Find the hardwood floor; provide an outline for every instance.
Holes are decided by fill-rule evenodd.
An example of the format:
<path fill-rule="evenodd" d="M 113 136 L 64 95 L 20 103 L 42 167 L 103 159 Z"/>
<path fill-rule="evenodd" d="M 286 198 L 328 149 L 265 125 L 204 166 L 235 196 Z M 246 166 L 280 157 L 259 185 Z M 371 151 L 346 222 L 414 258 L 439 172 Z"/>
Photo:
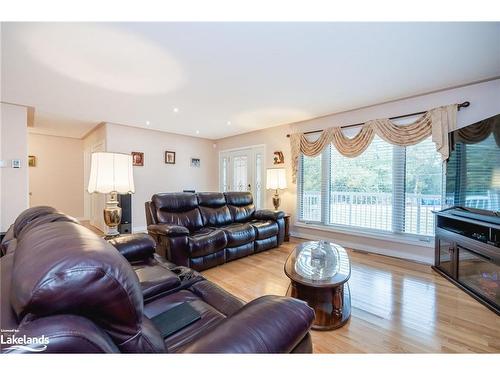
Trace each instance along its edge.
<path fill-rule="evenodd" d="M 429 266 L 384 256 L 348 250 L 352 266 L 350 284 L 352 299 L 352 317 L 344 327 L 334 331 L 312 331 L 314 353 L 434 353 L 445 352 L 472 353 L 500 352 L 500 317 L 437 274 Z M 278 248 L 238 260 L 203 272 L 204 276 L 244 300 L 249 301 L 265 294 L 285 295 L 289 282 L 283 270 L 286 258 L 300 239 L 292 238 L 290 242 Z"/>

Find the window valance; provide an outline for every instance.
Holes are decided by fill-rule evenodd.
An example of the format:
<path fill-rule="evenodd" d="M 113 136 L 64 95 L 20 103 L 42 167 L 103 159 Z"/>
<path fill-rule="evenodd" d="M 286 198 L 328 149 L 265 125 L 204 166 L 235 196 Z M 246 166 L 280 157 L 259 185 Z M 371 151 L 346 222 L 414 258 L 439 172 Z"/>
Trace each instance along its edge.
<path fill-rule="evenodd" d="M 311 142 L 304 133 L 295 133 L 290 135 L 291 148 L 293 181 L 295 182 L 298 163 L 300 155 L 313 156 L 319 155 L 330 143 L 343 155 L 347 157 L 356 157 L 365 151 L 376 135 L 391 144 L 402 146 L 408 146 L 416 144 L 431 136 L 437 150 L 441 155 L 443 160 L 448 160 L 449 154 L 448 133 L 456 128 L 457 103 L 446 106 L 439 107 L 428 111 L 416 120 L 410 124 L 398 125 L 389 119 L 379 119 L 367 121 L 353 138 L 347 137 L 343 132 L 341 127 L 334 127 L 323 130 L 318 139 Z"/>

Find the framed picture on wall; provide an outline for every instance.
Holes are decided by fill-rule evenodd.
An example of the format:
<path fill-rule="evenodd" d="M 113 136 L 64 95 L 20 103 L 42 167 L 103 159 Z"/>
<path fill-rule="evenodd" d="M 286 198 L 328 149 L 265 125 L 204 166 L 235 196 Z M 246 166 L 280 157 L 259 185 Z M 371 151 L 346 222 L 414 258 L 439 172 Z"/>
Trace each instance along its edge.
<path fill-rule="evenodd" d="M 190 166 L 192 167 L 199 168 L 201 165 L 201 160 L 198 158 L 191 158 Z"/>
<path fill-rule="evenodd" d="M 168 164 L 175 164 L 176 154 L 174 151 L 165 151 L 165 163 Z"/>
<path fill-rule="evenodd" d="M 277 165 L 280 164 L 284 164 L 284 156 L 282 151 L 275 151 L 274 153 L 273 160 L 273 164 Z"/>
<path fill-rule="evenodd" d="M 31 167 L 36 167 L 36 156 L 30 155 L 28 157 L 28 166 Z"/>
<path fill-rule="evenodd" d="M 133 162 L 133 166 L 144 166 L 144 153 L 142 152 L 133 152 L 131 153 Z"/>

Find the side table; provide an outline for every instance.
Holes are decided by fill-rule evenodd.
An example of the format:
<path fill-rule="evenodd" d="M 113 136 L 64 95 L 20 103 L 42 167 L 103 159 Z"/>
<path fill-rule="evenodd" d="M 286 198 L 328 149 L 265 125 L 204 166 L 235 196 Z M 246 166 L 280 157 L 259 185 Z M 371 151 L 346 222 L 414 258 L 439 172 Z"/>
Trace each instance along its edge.
<path fill-rule="evenodd" d="M 285 242 L 289 242 L 290 238 L 290 214 L 285 214 L 284 218 L 285 226 L 284 230 L 285 228 L 284 240 Z"/>

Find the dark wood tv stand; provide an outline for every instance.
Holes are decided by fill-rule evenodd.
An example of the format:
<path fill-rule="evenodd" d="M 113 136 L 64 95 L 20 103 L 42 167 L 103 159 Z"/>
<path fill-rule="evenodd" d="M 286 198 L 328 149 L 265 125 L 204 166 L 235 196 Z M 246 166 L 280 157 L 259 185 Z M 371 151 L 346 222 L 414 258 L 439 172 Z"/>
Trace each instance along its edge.
<path fill-rule="evenodd" d="M 500 225 L 481 220 L 455 215 L 453 209 L 448 209 L 436 213 L 435 250 L 435 261 L 433 269 L 477 300 L 495 312 L 500 315 Z"/>

